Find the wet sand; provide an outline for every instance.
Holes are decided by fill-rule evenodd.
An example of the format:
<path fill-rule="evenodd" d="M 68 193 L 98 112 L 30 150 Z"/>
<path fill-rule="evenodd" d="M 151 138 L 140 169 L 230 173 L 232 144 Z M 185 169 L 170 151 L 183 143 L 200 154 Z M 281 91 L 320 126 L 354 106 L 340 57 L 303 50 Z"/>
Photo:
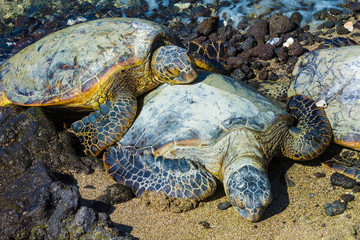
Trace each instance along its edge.
<path fill-rule="evenodd" d="M 227 200 L 222 187 L 218 187 L 215 195 L 202 202 L 196 209 L 181 213 L 174 213 L 166 211 L 157 211 L 142 204 L 139 198 L 135 198 L 127 202 L 115 205 L 116 209 L 110 214 L 112 221 L 118 224 L 120 229 L 129 232 L 134 236 L 140 239 L 265 239 L 323 239 L 327 240 L 344 239 L 359 239 L 360 225 L 360 210 L 359 193 L 355 193 L 355 201 L 349 202 L 346 211 L 342 214 L 331 217 L 326 215 L 323 204 L 339 199 L 342 194 L 353 193 L 349 190 L 332 186 L 330 182 L 332 171 L 321 166 L 317 160 L 308 164 L 288 162 L 290 160 L 281 160 L 277 159 L 271 163 L 269 174 L 272 185 L 273 201 L 264 214 L 261 221 L 254 223 L 248 222 L 241 217 L 232 206 L 224 211 L 217 208 L 218 204 Z M 79 185 L 81 194 L 84 199 L 94 199 L 103 194 L 107 186 L 115 183 L 101 170 L 97 170 L 94 174 L 86 175 L 79 174 L 75 175 Z M 320 178 L 313 177 L 316 172 L 325 173 L 326 177 Z M 205 221 L 210 224 L 210 228 L 205 227 L 198 222 Z M 83 188 L 87 185 L 93 185 L 96 189 Z"/>

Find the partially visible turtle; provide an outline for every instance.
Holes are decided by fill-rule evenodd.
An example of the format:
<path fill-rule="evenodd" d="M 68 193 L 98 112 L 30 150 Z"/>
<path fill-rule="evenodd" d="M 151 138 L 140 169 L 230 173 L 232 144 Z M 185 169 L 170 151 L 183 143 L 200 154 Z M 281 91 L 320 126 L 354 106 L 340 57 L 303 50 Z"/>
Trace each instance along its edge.
<path fill-rule="evenodd" d="M 339 48 L 318 50 L 310 52 L 302 56 L 298 61 L 293 72 L 293 80 L 288 91 L 288 97 L 297 94 L 302 94 L 308 96 L 316 101 L 318 105 L 325 108 L 326 114 L 333 130 L 334 142 L 343 146 L 356 150 L 360 150 L 360 46 L 351 46 Z M 340 166 L 332 163 L 326 163 L 325 165 L 330 167 L 339 172 L 356 179 L 360 180 L 359 168 L 360 162 L 360 158 L 356 161 L 347 161 L 348 165 L 339 162 Z"/>
<path fill-rule="evenodd" d="M 317 49 L 332 48 L 338 48 L 348 46 L 358 45 L 358 43 L 353 40 L 349 38 L 340 37 L 337 37 L 329 39 L 324 39 L 324 43 L 319 45 L 320 48 Z"/>
<path fill-rule="evenodd" d="M 105 148 L 120 139 L 130 126 L 134 119 L 137 109 L 137 102 L 136 97 L 156 87 L 162 83 L 181 84 L 192 82 L 197 76 L 196 66 L 211 71 L 215 71 L 215 67 L 202 56 L 189 53 L 187 49 L 178 46 L 180 41 L 169 29 L 163 26 L 146 20 L 126 18 L 109 18 L 91 21 L 75 25 L 50 34 L 24 49 L 3 63 L 0 69 L 0 106 L 11 104 L 27 106 L 41 106 L 62 107 L 77 111 L 84 110 L 97 110 L 80 120 L 72 124 L 70 131 L 80 138 L 87 154 L 97 155 Z"/>
<path fill-rule="evenodd" d="M 241 216 L 251 221 L 257 221 L 272 199 L 267 172 L 268 163 L 280 148 L 284 155 L 293 159 L 312 159 L 321 154 L 331 141 L 331 129 L 323 110 L 316 107 L 315 102 L 303 96 L 295 96 L 289 100 L 289 110 L 297 119 L 256 91 L 236 80 L 222 75 L 201 72 L 195 83 L 187 85 L 163 85 L 146 96 L 143 108 L 132 126 L 115 147 L 110 147 L 103 157 L 106 170 L 114 180 L 132 188 L 135 194 L 139 196 L 147 190 L 160 191 L 171 197 L 196 199 L 201 200 L 212 194 L 216 187 L 215 177 L 223 181 L 226 194 Z"/>

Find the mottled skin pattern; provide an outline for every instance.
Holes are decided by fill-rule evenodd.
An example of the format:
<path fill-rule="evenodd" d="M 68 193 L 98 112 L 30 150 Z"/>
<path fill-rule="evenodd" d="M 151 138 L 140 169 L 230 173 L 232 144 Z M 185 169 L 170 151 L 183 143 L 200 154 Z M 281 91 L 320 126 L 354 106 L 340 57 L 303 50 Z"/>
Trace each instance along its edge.
<path fill-rule="evenodd" d="M 71 132 L 78 136 L 85 149 L 85 154 L 98 155 L 105 147 L 114 143 L 124 134 L 134 120 L 137 109 L 136 97 L 156 87 L 164 82 L 175 84 L 183 84 L 191 82 L 197 77 L 195 66 L 201 67 L 213 71 L 215 66 L 205 60 L 199 66 L 196 56 L 189 53 L 186 49 L 176 46 L 179 42 L 172 32 L 168 29 L 155 23 L 139 19 L 121 18 L 111 18 L 92 21 L 72 26 L 51 34 L 24 49 L 3 63 L 0 70 L 0 106 L 11 104 L 30 106 L 59 106 L 77 110 L 84 109 L 97 111 L 72 125 Z"/>
<path fill-rule="evenodd" d="M 351 150 L 346 148 L 345 148 L 339 153 L 341 154 L 336 155 L 330 160 L 323 163 L 323 166 L 325 166 L 334 170 L 344 175 L 354 179 L 358 181 L 360 181 L 360 152 Z"/>
<path fill-rule="evenodd" d="M 293 134 L 291 129 L 295 121 L 294 117 L 254 90 L 234 79 L 220 75 L 201 71 L 195 83 L 187 85 L 164 85 L 151 92 L 145 99 L 143 108 L 132 126 L 115 147 L 110 147 L 103 158 L 106 169 L 113 179 L 132 188 L 139 197 L 145 190 L 161 191 L 172 197 L 198 199 L 204 199 L 213 193 L 216 186 L 215 177 L 222 181 L 227 195 L 234 206 L 243 217 L 251 221 L 257 221 L 272 199 L 269 181 L 267 177 L 267 167 L 270 160 L 281 147 L 287 152 L 283 145 L 290 142 L 296 144 L 305 138 Z M 308 104 L 292 106 L 296 114 L 300 113 L 299 121 L 302 121 L 301 114 L 307 113 L 311 115 L 320 114 L 318 126 L 314 128 L 299 123 L 305 130 L 301 131 L 306 137 L 321 143 L 323 138 L 323 129 L 327 130 L 327 136 L 331 136 L 331 130 L 327 121 L 322 118 L 323 112 L 311 108 L 315 102 L 310 102 L 310 108 Z M 308 156 L 303 152 L 308 150 L 306 143 L 296 152 L 291 151 L 287 156 Z M 315 149 L 318 153 L 312 156 L 319 154 L 327 147 L 329 141 Z M 304 97 L 296 96 L 293 101 L 304 101 Z"/>
<path fill-rule="evenodd" d="M 360 110 L 359 106 L 360 96 L 360 46 L 352 46 L 339 48 L 314 51 L 307 54 L 300 58 L 293 72 L 294 79 L 288 92 L 289 96 L 296 94 L 302 94 L 311 97 L 317 102 L 321 101 L 326 104 L 325 111 L 333 130 L 334 140 L 337 144 L 357 150 L 360 150 Z M 334 170 L 341 172 L 344 171 L 355 171 L 359 169 L 347 169 L 349 166 L 334 166 Z"/>
<path fill-rule="evenodd" d="M 324 148 L 323 146 L 328 146 L 332 140 L 331 125 L 323 109 L 317 107 L 315 102 L 311 99 L 303 95 L 296 95 L 288 98 L 287 108 L 289 112 L 297 118 L 297 124 L 289 129 L 292 138 L 285 139 L 282 148 L 282 152 L 287 157 L 296 160 L 310 160 L 316 158 L 323 152 Z"/>

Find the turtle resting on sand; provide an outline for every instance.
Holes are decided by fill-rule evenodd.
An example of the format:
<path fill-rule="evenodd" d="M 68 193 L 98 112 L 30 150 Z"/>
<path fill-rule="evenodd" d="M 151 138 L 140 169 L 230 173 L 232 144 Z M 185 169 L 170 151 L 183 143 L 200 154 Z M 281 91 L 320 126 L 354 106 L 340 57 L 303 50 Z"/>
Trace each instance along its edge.
<path fill-rule="evenodd" d="M 91 21 L 72 26 L 53 33 L 28 46 L 4 62 L 0 68 L 0 106 L 11 104 L 27 106 L 47 106 L 62 107 L 77 111 L 84 110 L 97 110 L 80 120 L 72 124 L 70 131 L 80 138 L 86 154 L 98 155 L 103 149 L 120 139 L 130 126 L 135 117 L 137 109 L 137 101 L 136 97 L 152 89 L 165 82 L 171 84 L 186 84 L 197 78 L 197 67 L 211 71 L 215 70 L 214 66 L 204 58 L 199 55 L 189 53 L 187 49 L 180 47 L 179 41 L 169 29 L 161 25 L 146 20 L 126 18 L 110 18 Z"/>
<path fill-rule="evenodd" d="M 194 83 L 186 85 L 163 85 L 146 96 L 143 108 L 132 126 L 119 142 L 108 150 L 103 157 L 106 170 L 114 180 L 131 187 L 136 195 L 140 196 L 145 190 L 160 191 L 171 197 L 202 200 L 212 194 L 216 187 L 215 177 L 223 182 L 226 193 L 232 204 L 243 217 L 251 221 L 257 221 L 271 201 L 272 197 L 267 172 L 267 166 L 272 157 L 281 149 L 282 153 L 289 158 L 307 160 L 317 157 L 327 147 L 331 140 L 331 127 L 322 109 L 316 107 L 314 101 L 301 95 L 290 98 L 288 104 L 289 110 L 296 118 L 262 95 L 237 80 L 224 76 L 201 71 L 198 78 Z"/>
<path fill-rule="evenodd" d="M 302 56 L 298 61 L 293 72 L 293 80 L 288 91 L 288 97 L 297 94 L 302 94 L 308 96 L 316 101 L 318 106 L 323 107 L 330 122 L 333 132 L 334 142 L 343 146 L 356 150 L 360 150 L 360 46 L 350 46 L 346 47 L 320 50 L 310 52 Z M 360 180 L 360 159 L 359 161 L 350 163 L 350 167 L 342 164 L 330 163 L 325 163 L 324 165 L 355 179 Z"/>

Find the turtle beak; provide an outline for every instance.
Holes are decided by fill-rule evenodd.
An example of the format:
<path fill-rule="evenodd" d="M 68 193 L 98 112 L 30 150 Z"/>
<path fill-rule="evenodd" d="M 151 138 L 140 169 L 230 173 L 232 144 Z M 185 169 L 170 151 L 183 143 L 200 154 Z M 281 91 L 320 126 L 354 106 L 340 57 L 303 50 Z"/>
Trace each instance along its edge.
<path fill-rule="evenodd" d="M 188 83 L 193 82 L 198 76 L 198 72 L 197 74 L 196 68 L 190 68 L 190 70 L 189 71 L 185 71 L 181 72 L 180 77 L 182 79 L 183 83 Z"/>

